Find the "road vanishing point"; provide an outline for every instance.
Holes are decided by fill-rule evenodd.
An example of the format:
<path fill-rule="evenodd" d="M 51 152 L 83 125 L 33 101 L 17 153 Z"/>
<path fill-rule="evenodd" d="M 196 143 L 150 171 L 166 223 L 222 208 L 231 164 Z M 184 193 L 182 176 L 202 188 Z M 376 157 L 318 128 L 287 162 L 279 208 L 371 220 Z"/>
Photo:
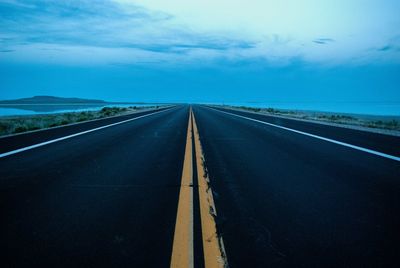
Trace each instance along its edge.
<path fill-rule="evenodd" d="M 0 138 L 0 241 L 1 267 L 308 267 L 400 267 L 400 137 L 271 116 L 215 106 L 197 105 L 178 105 L 169 107 Z"/>

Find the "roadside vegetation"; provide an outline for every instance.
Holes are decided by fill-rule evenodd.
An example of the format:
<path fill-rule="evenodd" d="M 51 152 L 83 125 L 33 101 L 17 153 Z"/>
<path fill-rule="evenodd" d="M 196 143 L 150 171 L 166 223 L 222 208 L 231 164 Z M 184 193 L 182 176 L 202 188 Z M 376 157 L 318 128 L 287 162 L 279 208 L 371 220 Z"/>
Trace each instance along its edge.
<path fill-rule="evenodd" d="M 377 129 L 391 130 L 396 131 L 400 131 L 400 121 L 392 118 L 387 119 L 383 116 L 381 117 L 382 119 L 375 120 L 371 118 L 378 118 L 377 116 L 373 116 L 369 119 L 368 116 L 362 116 L 342 114 L 336 114 L 320 112 L 295 111 L 279 109 L 271 108 L 260 108 L 240 106 L 229 106 L 232 108 L 240 109 L 254 112 L 259 113 L 263 113 L 273 115 L 284 116 L 301 119 L 319 121 L 323 122 L 341 124 L 345 125 L 358 126 Z"/>
<path fill-rule="evenodd" d="M 131 113 L 141 109 L 158 108 L 158 106 L 138 107 L 132 106 L 130 107 L 105 107 L 97 111 L 90 111 L 74 112 L 51 114 L 37 115 L 15 116 L 0 117 L 0 136 L 21 133 L 36 130 L 66 125 L 95 119 L 99 119 L 119 115 Z"/>

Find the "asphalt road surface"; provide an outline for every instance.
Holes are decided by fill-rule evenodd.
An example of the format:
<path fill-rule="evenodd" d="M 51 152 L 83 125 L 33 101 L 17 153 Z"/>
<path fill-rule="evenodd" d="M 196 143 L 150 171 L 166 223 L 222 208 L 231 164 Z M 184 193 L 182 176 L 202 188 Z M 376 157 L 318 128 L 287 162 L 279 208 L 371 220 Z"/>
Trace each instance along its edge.
<path fill-rule="evenodd" d="M 2 267 L 194 267 L 321 267 L 400 267 L 400 138 L 219 108 L 182 105 L 165 109 L 31 133 L 0 139 L 0 250 Z"/>

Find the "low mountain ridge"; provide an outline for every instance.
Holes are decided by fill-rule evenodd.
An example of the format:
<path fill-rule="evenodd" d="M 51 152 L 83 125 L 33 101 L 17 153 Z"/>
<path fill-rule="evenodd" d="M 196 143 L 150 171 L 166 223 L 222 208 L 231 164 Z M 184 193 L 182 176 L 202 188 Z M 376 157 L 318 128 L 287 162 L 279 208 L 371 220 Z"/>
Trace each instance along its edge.
<path fill-rule="evenodd" d="M 33 97 L 27 98 L 23 98 L 12 100 L 4 100 L 0 101 L 0 105 L 3 104 L 74 104 L 93 103 L 106 103 L 105 101 L 101 100 L 89 99 L 73 98 L 69 98 L 50 96 L 35 96 Z"/>

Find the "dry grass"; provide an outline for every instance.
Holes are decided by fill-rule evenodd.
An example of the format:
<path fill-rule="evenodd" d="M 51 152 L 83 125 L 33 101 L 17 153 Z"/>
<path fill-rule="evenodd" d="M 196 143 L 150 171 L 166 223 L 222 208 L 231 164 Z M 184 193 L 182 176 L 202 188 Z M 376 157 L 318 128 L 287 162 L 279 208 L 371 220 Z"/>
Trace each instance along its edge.
<path fill-rule="evenodd" d="M 133 106 L 133 107 L 122 108 L 118 107 L 105 107 L 98 111 L 91 111 L 73 112 L 56 114 L 40 115 L 18 116 L 12 117 L 8 117 L 0 118 L 0 136 L 19 133 L 46 128 L 67 125 L 73 123 L 81 122 L 89 120 L 104 118 L 112 116 L 125 114 L 145 108 L 150 108 L 148 107 L 137 107 Z"/>
<path fill-rule="evenodd" d="M 365 117 L 359 117 L 350 115 L 342 114 L 337 114 L 318 112 L 306 112 L 285 110 L 270 108 L 258 108 L 241 106 L 239 107 L 232 106 L 232 108 L 237 108 L 258 113 L 262 113 L 266 114 L 275 115 L 285 116 L 302 119 L 334 123 L 339 124 L 357 126 L 379 129 L 400 131 L 400 121 L 393 119 L 384 119 L 384 117 L 379 120 L 375 120 L 369 119 Z"/>

